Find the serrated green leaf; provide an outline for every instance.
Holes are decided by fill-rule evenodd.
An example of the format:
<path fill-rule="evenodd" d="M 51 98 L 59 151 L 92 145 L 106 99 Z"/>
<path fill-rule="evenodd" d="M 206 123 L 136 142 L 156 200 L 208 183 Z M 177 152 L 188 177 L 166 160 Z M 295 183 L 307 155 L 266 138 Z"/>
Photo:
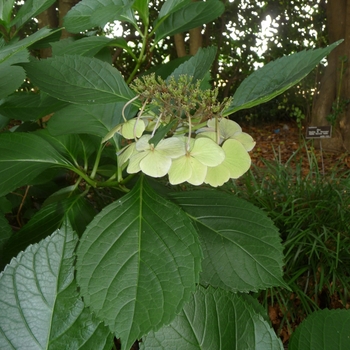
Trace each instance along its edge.
<path fill-rule="evenodd" d="M 4 98 L 13 93 L 22 85 L 25 79 L 26 75 L 22 67 L 14 66 L 10 66 L 6 64 L 0 64 L 0 99 Z"/>
<path fill-rule="evenodd" d="M 63 101 L 58 100 L 48 95 L 29 92 L 20 92 L 12 95 L 3 100 L 0 106 L 0 113 L 7 118 L 24 121 L 34 121 L 38 119 L 42 118 L 68 105 L 68 103 Z M 21 84 L 24 82 L 22 80 Z M 24 76 L 25 74 L 23 70 Z"/>
<path fill-rule="evenodd" d="M 179 3 L 178 6 L 172 7 L 172 6 L 166 11 L 170 11 L 170 15 L 160 24 L 156 31 L 155 41 L 157 42 L 167 36 L 169 36 L 186 31 L 212 21 L 221 15 L 224 11 L 225 7 L 222 2 L 215 0 L 210 1 L 190 2 L 184 6 L 183 2 Z M 179 5 L 179 9 L 173 13 L 173 8 L 178 8 Z M 160 16 L 163 15 L 161 11 Z"/>
<path fill-rule="evenodd" d="M 4 251 L 0 259 L 0 267 L 1 269 L 9 262 L 11 258 L 15 256 L 21 251 L 31 244 L 37 243 L 41 240 L 45 238 L 60 227 L 65 220 L 69 219 L 74 230 L 80 235 L 83 233 L 88 223 L 92 220 L 96 213 L 94 209 L 90 203 L 86 201 L 84 197 L 80 195 L 72 195 L 67 198 L 69 192 L 65 196 L 66 198 L 62 198 L 58 201 L 49 204 L 45 206 L 31 218 L 32 219 L 18 231 L 11 236 L 4 245 Z"/>
<path fill-rule="evenodd" d="M 185 6 L 193 0 L 168 0 L 166 1 L 165 1 L 161 8 L 160 12 L 158 17 L 159 19 L 171 14 L 171 13 L 175 12 L 179 10 L 183 7 Z"/>
<path fill-rule="evenodd" d="M 70 10 L 66 16 L 65 16 L 63 24 L 69 32 L 74 33 L 78 33 L 97 26 L 102 27 L 106 24 L 106 20 L 114 21 L 115 20 L 119 20 L 122 15 L 131 7 L 133 1 L 127 0 L 82 0 Z M 114 6 L 114 12 L 110 13 L 110 18 L 106 19 L 104 8 L 110 8 Z"/>
<path fill-rule="evenodd" d="M 21 40 L 12 43 L 0 49 L 0 63 L 10 59 L 11 57 L 16 55 L 31 45 L 40 40 L 52 34 L 56 31 L 60 31 L 60 29 L 56 30 L 52 30 L 47 28 L 42 28 L 33 34 Z M 22 60 L 16 60 L 16 62 L 26 62 L 27 60 L 20 59 Z M 27 58 L 27 52 L 25 56 Z M 11 64 L 15 63 L 11 61 Z"/>
<path fill-rule="evenodd" d="M 151 332 L 143 338 L 141 345 L 141 349 L 175 349 L 198 350 L 283 350 L 283 346 L 270 325 L 260 314 L 255 311 L 253 306 L 240 296 L 220 289 L 216 289 L 209 287 L 206 289 L 200 286 L 192 297 L 190 302 L 185 305 L 181 313 L 168 325 L 163 327 L 156 332 Z"/>
<path fill-rule="evenodd" d="M 32 83 L 48 94 L 59 99 L 73 103 L 88 104 L 100 104 L 118 102 L 126 102 L 132 99 L 135 95 L 128 87 L 119 71 L 107 63 L 95 58 L 73 55 L 64 55 L 40 61 L 35 61 L 23 64 Z"/>
<path fill-rule="evenodd" d="M 106 37 L 100 36 L 90 36 L 92 37 L 87 37 L 77 40 L 70 38 L 65 39 L 55 43 L 51 44 L 52 48 L 52 52 L 53 56 L 72 55 L 78 55 L 92 57 L 96 55 L 100 51 L 107 46 L 118 46 L 123 48 L 127 48 L 127 44 L 126 40 L 122 38 L 112 39 Z"/>
<path fill-rule="evenodd" d="M 11 23 L 11 26 L 16 26 L 17 31 L 20 27 L 21 27 L 29 20 L 36 16 L 48 8 L 54 3 L 55 3 L 55 0 L 26 0 L 22 6 L 20 8 L 18 12 L 14 18 Z"/>
<path fill-rule="evenodd" d="M 264 212 L 243 199 L 218 191 L 203 190 L 171 194 L 170 198 L 184 210 L 193 220 L 198 231 L 204 255 L 202 266 L 201 283 L 208 284 L 228 290 L 244 292 L 255 291 L 273 286 L 285 286 L 282 276 L 283 256 L 283 249 L 278 230 Z"/>
<path fill-rule="evenodd" d="M 171 321 L 189 298 L 198 280 L 200 267 L 201 253 L 197 235 L 186 215 L 175 205 L 157 195 L 142 176 L 138 183 L 129 194 L 104 208 L 91 223 L 82 237 L 78 248 L 77 279 L 86 304 L 121 338 L 122 349 L 129 349 L 135 340 L 152 329 L 156 329 Z"/>
<path fill-rule="evenodd" d="M 71 164 L 65 159 L 46 141 L 38 135 L 26 133 L 4 133 L 0 135 L 0 178 L 2 179 L 0 183 L 0 196 L 4 195 L 17 188 L 28 183 L 46 169 L 53 166 L 70 168 Z"/>
<path fill-rule="evenodd" d="M 182 75 L 187 75 L 193 77 L 192 82 L 194 83 L 198 80 L 202 80 L 210 69 L 213 62 L 216 56 L 217 48 L 212 46 L 213 47 L 200 48 L 196 54 L 185 62 L 178 66 L 169 77 L 167 80 L 171 77 L 178 79 Z"/>
<path fill-rule="evenodd" d="M 350 311 L 345 309 L 330 310 L 326 309 L 317 311 L 308 316 L 297 328 L 291 337 L 288 349 L 292 350 L 309 349 L 335 350 L 336 349 L 343 350 L 350 348 L 350 330 L 349 326 L 350 322 Z"/>
<path fill-rule="evenodd" d="M 250 108 L 268 101 L 282 93 L 297 83 L 309 74 L 321 60 L 344 40 L 340 40 L 325 48 L 304 51 L 280 58 L 275 61 L 269 63 L 254 72 L 247 78 L 240 85 L 233 96 L 233 100 L 229 107 L 225 110 L 223 115 L 228 115 L 243 109 Z"/>
<path fill-rule="evenodd" d="M 0 325 L 0 349 L 58 349 L 110 350 L 112 344 L 112 337 L 107 328 L 95 319 L 80 299 L 74 277 L 74 263 L 75 259 L 74 250 L 78 239 L 70 227 L 66 226 L 37 244 L 30 246 L 15 258 L 11 262 L 0 275 L 0 308 L 1 312 Z"/>
<path fill-rule="evenodd" d="M 119 103 L 105 104 L 88 106 L 86 105 L 71 105 L 55 113 L 48 123 L 48 130 L 53 135 L 57 135 L 75 133 L 85 133 L 98 136 L 103 137 L 115 126 L 123 122 L 122 114 L 122 110 L 124 106 L 124 103 L 120 102 Z M 137 111 L 136 107 L 132 105 L 129 105 L 124 112 L 127 119 L 134 117 Z"/>

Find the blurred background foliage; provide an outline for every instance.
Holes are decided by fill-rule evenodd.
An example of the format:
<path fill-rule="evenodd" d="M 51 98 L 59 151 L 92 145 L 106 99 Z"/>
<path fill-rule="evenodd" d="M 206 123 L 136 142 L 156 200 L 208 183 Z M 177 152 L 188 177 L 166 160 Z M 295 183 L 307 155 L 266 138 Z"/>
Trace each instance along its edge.
<path fill-rule="evenodd" d="M 220 88 L 220 99 L 232 95 L 243 80 L 256 69 L 284 55 L 288 55 L 306 49 L 323 47 L 328 44 L 326 24 L 326 0 L 300 0 L 296 1 L 278 0 L 221 0 L 225 5 L 225 10 L 221 17 L 201 28 L 201 46 L 205 47 L 213 45 L 218 46 L 218 54 L 212 69 L 211 84 Z M 297 120 L 307 122 L 310 117 L 314 89 L 322 74 L 324 66 L 321 64 L 299 84 L 290 89 L 282 95 L 269 102 L 248 110 L 243 110 L 235 114 L 235 119 L 242 123 L 247 123 L 255 125 L 262 122 L 270 122 Z M 75 39 L 95 34 L 115 37 L 124 38 L 135 55 L 139 55 L 141 48 L 139 35 L 133 26 L 126 22 L 108 23 L 104 28 L 96 28 L 92 31 L 75 35 Z M 62 9 L 63 0 L 57 0 L 50 8 L 28 23 L 21 30 L 20 37 L 24 37 L 29 34 L 46 25 L 52 27 L 59 26 L 63 21 L 62 15 L 67 11 Z M 139 73 L 177 58 L 177 53 L 173 37 L 167 37 L 158 43 L 156 49 L 148 52 L 147 58 L 140 68 Z M 130 75 L 135 65 L 132 56 L 118 47 L 110 47 L 103 52 L 103 58 L 108 60 L 126 77 Z M 150 24 L 157 17 L 164 0 L 151 0 L 149 9 L 150 15 Z M 183 33 L 184 42 L 186 51 L 190 53 L 190 33 Z M 49 56 L 42 48 L 38 48 L 32 52 L 37 56 Z M 73 6 L 79 1 L 75 0 L 63 1 L 69 7 Z M 22 3 L 18 1 L 15 6 L 19 9 Z M 67 32 L 65 36 L 71 36 Z"/>

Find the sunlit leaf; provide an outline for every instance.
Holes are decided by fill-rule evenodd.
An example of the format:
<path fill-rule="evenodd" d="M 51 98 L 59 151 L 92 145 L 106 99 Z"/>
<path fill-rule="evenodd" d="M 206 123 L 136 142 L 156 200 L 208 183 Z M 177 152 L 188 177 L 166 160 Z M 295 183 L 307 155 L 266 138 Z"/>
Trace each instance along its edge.
<path fill-rule="evenodd" d="M 74 252 L 78 239 L 69 226 L 65 226 L 37 244 L 30 246 L 15 258 L 11 262 L 0 275 L 0 307 L 1 311 L 0 324 L 0 349 L 74 349 L 107 350 L 111 349 L 113 338 L 107 328 L 93 317 L 90 311 L 84 308 L 84 304 L 80 298 L 74 278 L 74 266 L 75 256 Z"/>
<path fill-rule="evenodd" d="M 155 330 L 171 321 L 189 299 L 198 281 L 201 255 L 197 234 L 187 217 L 178 207 L 155 193 L 142 176 L 137 185 L 125 196 L 104 208 L 91 223 L 84 234 L 78 247 L 77 278 L 84 300 L 99 318 L 103 320 L 121 339 L 123 350 L 129 350 L 134 341 L 150 330 Z"/>

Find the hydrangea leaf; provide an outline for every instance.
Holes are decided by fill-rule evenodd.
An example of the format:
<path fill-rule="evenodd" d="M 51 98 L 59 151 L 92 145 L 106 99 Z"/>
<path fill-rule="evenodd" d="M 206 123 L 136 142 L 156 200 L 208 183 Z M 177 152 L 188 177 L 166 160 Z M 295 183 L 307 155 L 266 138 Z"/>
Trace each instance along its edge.
<path fill-rule="evenodd" d="M 215 289 L 210 287 L 206 288 L 200 286 L 192 297 L 190 302 L 185 305 L 181 313 L 168 325 L 155 332 L 151 332 L 143 338 L 141 345 L 141 350 L 152 349 L 175 349 L 198 350 L 208 349 L 213 350 L 227 349 L 238 350 L 283 350 L 283 346 L 271 326 L 256 309 L 253 305 L 242 296 L 225 291 L 221 289 Z"/>
<path fill-rule="evenodd" d="M 104 321 L 121 340 L 123 350 L 128 350 L 135 340 L 152 330 L 156 330 L 172 321 L 176 315 L 190 298 L 198 282 L 202 255 L 197 233 L 186 214 L 177 205 L 159 196 L 147 183 L 142 175 L 139 181 L 127 195 L 104 208 L 93 220 L 83 235 L 77 251 L 77 278 L 85 303 L 90 306 L 97 316 Z"/>
<path fill-rule="evenodd" d="M 298 327 L 291 337 L 289 345 L 289 350 L 310 349 L 350 349 L 350 343 L 349 327 L 350 321 L 350 311 L 345 309 L 330 310 L 326 309 L 311 313 Z"/>
<path fill-rule="evenodd" d="M 15 258 L 11 262 L 0 275 L 0 349 L 63 349 L 106 350 L 111 349 L 113 337 L 108 328 L 99 322 L 84 305 L 80 298 L 74 276 L 75 248 L 78 241 L 78 237 L 69 226 L 65 226 L 37 244 L 31 245 Z"/>
<path fill-rule="evenodd" d="M 233 195 L 214 190 L 198 190 L 189 192 L 173 193 L 169 195 L 170 199 L 180 206 L 193 220 L 200 237 L 204 256 L 202 267 L 201 284 L 210 284 L 214 286 L 233 291 L 247 292 L 279 285 L 288 288 L 282 279 L 283 253 L 283 248 L 278 230 L 264 212 L 250 203 Z"/>

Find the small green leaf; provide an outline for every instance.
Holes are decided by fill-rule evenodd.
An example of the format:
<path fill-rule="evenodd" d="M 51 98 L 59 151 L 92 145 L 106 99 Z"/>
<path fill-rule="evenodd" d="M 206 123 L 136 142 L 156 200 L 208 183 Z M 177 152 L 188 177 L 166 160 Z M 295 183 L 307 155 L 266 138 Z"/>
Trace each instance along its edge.
<path fill-rule="evenodd" d="M 11 262 L 0 275 L 0 307 L 1 311 L 0 326 L 0 349 L 71 349 L 110 350 L 112 345 L 112 336 L 106 327 L 95 319 L 80 299 L 74 277 L 74 265 L 75 257 L 74 252 L 78 239 L 70 227 L 65 226 L 37 244 L 30 246 L 15 258 Z"/>
<path fill-rule="evenodd" d="M 189 303 L 185 305 L 181 313 L 168 325 L 155 332 L 151 332 L 142 339 L 141 346 L 141 350 L 154 349 L 219 350 L 283 350 L 283 346 L 270 325 L 255 309 L 246 299 L 238 295 L 220 289 L 216 289 L 209 287 L 206 289 L 200 286 L 192 297 Z"/>
<path fill-rule="evenodd" d="M 204 259 L 202 265 L 201 283 L 208 284 L 228 290 L 244 292 L 255 291 L 278 285 L 285 286 L 282 276 L 283 254 L 283 249 L 277 228 L 264 212 L 251 204 L 235 196 L 218 191 L 210 190 L 201 190 L 181 193 L 173 193 L 170 198 L 184 210 L 192 219 L 198 231 L 204 254 Z"/>
<path fill-rule="evenodd" d="M 91 223 L 82 237 L 78 248 L 77 277 L 81 292 L 87 305 L 91 307 L 95 314 L 109 326 L 112 332 L 116 332 L 122 343 L 122 349 L 129 349 L 135 340 L 152 329 L 157 329 L 172 320 L 189 298 L 198 281 L 201 255 L 197 234 L 187 217 L 178 207 L 155 193 L 142 176 L 138 183 L 129 194 L 104 208 Z"/>
<path fill-rule="evenodd" d="M 217 48 L 212 46 L 213 47 L 200 48 L 196 54 L 185 62 L 178 66 L 169 77 L 168 80 L 173 76 L 176 80 L 182 75 L 187 75 L 193 77 L 192 82 L 194 83 L 198 80 L 202 80 L 210 69 L 213 62 L 216 56 Z"/>
<path fill-rule="evenodd" d="M 128 87 L 119 71 L 107 63 L 95 58 L 73 55 L 67 55 L 63 56 L 58 56 L 44 60 L 25 63 L 23 65 L 32 83 L 36 85 L 42 90 L 50 95 L 59 99 L 73 103 L 88 104 L 101 104 L 117 102 L 126 102 L 132 99 L 135 95 Z"/>
<path fill-rule="evenodd" d="M 341 350 L 350 349 L 350 330 L 349 326 L 350 322 L 350 311 L 345 309 L 330 310 L 325 309 L 323 310 L 317 311 L 308 316 L 297 328 L 291 337 L 288 349 L 292 350 L 309 349 L 313 349 L 332 350 L 337 349 Z"/>
<path fill-rule="evenodd" d="M 0 196 L 4 195 L 17 188 L 28 183 L 46 169 L 53 166 L 70 168 L 71 164 L 65 159 L 45 140 L 36 134 L 20 133 L 4 133 L 0 135 L 0 179 Z"/>
<path fill-rule="evenodd" d="M 330 53 L 330 52 L 344 40 L 340 40 L 325 48 L 304 51 L 280 58 L 275 61 L 271 62 L 254 72 L 247 78 L 242 83 L 235 92 L 232 102 L 229 107 L 225 110 L 223 115 L 228 115 L 243 109 L 250 108 L 268 101 L 282 93 L 297 83 L 309 74 L 312 69 L 320 62 L 320 60 Z"/>
<path fill-rule="evenodd" d="M 149 144 L 153 144 L 155 146 L 159 143 L 172 128 L 177 124 L 177 120 L 174 120 L 169 123 L 165 125 L 161 125 L 157 130 L 154 136 L 150 138 L 148 142 Z"/>
<path fill-rule="evenodd" d="M 180 8 L 174 13 L 170 9 L 166 11 L 171 11 L 170 15 L 160 24 L 156 31 L 155 41 L 157 42 L 167 36 L 169 36 L 186 31 L 212 21 L 221 15 L 224 11 L 225 7 L 223 3 L 217 0 L 213 0 L 204 2 L 203 1 L 195 2 L 190 2 L 183 7 L 183 3 L 179 4 Z"/>
<path fill-rule="evenodd" d="M 20 27 L 21 27 L 29 20 L 41 13 L 48 8 L 54 3 L 55 3 L 55 0 L 26 0 L 22 6 L 20 8 L 18 12 L 11 23 L 11 26 L 16 26 L 17 31 Z"/>

